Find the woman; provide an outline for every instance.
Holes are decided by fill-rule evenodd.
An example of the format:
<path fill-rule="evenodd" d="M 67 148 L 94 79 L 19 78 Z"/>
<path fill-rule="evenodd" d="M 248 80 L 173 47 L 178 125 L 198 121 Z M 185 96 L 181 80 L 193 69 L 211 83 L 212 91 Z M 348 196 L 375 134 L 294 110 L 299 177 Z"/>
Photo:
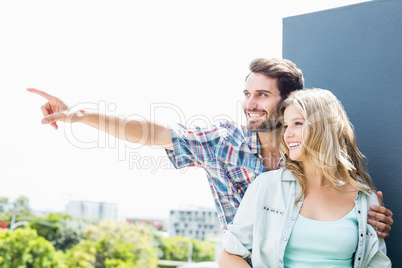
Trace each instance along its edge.
<path fill-rule="evenodd" d="M 378 238 L 373 227 L 367 224 L 367 214 L 368 206 L 374 203 L 379 203 L 374 186 L 369 175 L 364 168 L 363 156 L 358 148 L 352 127 L 341 104 L 330 91 L 319 89 L 296 91 L 284 101 L 280 109 L 284 127 L 281 145 L 283 168 L 279 170 L 261 174 L 249 187 L 234 219 L 225 232 L 224 247 L 228 253 L 222 254 L 219 263 L 221 267 L 250 267 L 243 258 L 251 260 L 254 268 L 267 267 L 391 267 L 391 263 L 386 254 L 385 242 L 382 238 Z"/>

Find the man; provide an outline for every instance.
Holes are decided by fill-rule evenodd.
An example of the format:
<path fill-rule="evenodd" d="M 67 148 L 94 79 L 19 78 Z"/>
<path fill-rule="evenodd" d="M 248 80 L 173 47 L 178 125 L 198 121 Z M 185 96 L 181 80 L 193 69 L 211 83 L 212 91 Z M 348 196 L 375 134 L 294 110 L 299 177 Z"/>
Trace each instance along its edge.
<path fill-rule="evenodd" d="M 238 126 L 232 122 L 222 122 L 208 130 L 197 128 L 189 129 L 181 125 L 168 127 L 154 122 L 145 122 L 133 120 L 128 122 L 89 111 L 83 110 L 72 112 L 67 105 L 57 98 L 37 89 L 28 89 L 29 92 L 35 93 L 47 99 L 47 103 L 41 107 L 44 117 L 42 124 L 49 124 L 57 129 L 57 121 L 72 123 L 80 122 L 108 133 L 118 138 L 137 143 L 165 148 L 169 157 L 176 168 L 195 166 L 203 167 L 206 171 L 219 219 L 223 228 L 232 221 L 241 200 L 248 186 L 260 173 L 278 168 L 280 159 L 279 149 L 281 128 L 278 119 L 278 105 L 293 91 L 303 89 L 304 82 L 302 72 L 290 61 L 282 59 L 256 59 L 250 63 L 250 73 L 246 78 L 243 107 L 247 120 L 247 127 Z M 382 206 L 372 206 L 369 216 L 380 220 L 368 222 L 379 229 L 378 235 L 384 238 L 388 236 L 393 223 L 391 211 Z"/>

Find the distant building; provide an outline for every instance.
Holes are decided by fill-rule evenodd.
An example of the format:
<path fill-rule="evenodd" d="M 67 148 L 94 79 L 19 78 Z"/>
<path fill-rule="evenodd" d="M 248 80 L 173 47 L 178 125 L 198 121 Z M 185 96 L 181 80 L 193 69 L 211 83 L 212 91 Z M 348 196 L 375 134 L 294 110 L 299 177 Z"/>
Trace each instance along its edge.
<path fill-rule="evenodd" d="M 219 234 L 222 232 L 217 215 L 213 208 L 190 207 L 190 208 L 175 210 L 171 210 L 170 215 L 168 231 L 170 236 L 184 236 L 192 238 L 201 240 L 205 240 L 209 235 L 214 235 Z"/>
<path fill-rule="evenodd" d="M 112 203 L 101 202 L 81 201 L 70 201 L 66 207 L 66 213 L 73 216 L 81 216 L 93 218 L 112 220 L 117 220 L 117 205 Z"/>

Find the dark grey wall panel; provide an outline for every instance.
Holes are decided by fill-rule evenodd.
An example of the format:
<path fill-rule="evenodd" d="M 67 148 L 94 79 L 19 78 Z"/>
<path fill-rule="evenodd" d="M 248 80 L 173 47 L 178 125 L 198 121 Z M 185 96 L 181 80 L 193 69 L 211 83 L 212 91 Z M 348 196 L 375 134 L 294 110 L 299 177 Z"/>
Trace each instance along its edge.
<path fill-rule="evenodd" d="M 385 205 L 394 212 L 394 224 L 389 238 L 386 239 L 389 255 L 393 263 L 393 267 L 402 267 L 402 258 L 400 246 L 400 240 L 402 236 L 402 135 L 402 1 L 388 0 L 374 1 L 287 18 L 283 19 L 283 57 L 292 60 L 303 70 L 307 88 L 316 87 L 331 90 L 342 102 L 354 126 L 360 148 L 369 160 L 368 167 L 377 187 L 384 192 Z"/>

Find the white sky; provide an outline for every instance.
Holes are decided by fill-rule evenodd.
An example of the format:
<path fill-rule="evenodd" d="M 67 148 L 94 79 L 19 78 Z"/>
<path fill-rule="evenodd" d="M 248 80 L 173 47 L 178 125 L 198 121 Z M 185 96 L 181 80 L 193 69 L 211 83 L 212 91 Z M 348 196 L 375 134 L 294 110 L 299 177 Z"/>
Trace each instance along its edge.
<path fill-rule="evenodd" d="M 14 199 L 21 195 L 29 196 L 33 209 L 43 211 L 62 211 L 69 200 L 103 201 L 117 203 L 120 217 L 167 218 L 169 210 L 185 204 L 203 206 L 214 206 L 205 173 L 202 169 L 174 170 L 162 149 L 140 147 L 107 137 L 86 126 L 61 124 L 58 131 L 40 124 L 42 117 L 39 107 L 46 101 L 25 91 L 26 87 L 35 87 L 59 97 L 71 105 L 98 106 L 109 114 L 135 117 L 154 118 L 159 122 L 180 122 L 187 124 L 209 125 L 224 117 L 237 121 L 242 120 L 242 112 L 239 108 L 245 78 L 251 60 L 258 57 L 281 57 L 282 35 L 282 18 L 366 1 L 343 0 L 335 1 L 254 1 L 185 0 L 161 1 L 0 1 L 0 88 L 3 96 L 0 100 L 2 123 L 0 135 L 0 195 Z"/>

